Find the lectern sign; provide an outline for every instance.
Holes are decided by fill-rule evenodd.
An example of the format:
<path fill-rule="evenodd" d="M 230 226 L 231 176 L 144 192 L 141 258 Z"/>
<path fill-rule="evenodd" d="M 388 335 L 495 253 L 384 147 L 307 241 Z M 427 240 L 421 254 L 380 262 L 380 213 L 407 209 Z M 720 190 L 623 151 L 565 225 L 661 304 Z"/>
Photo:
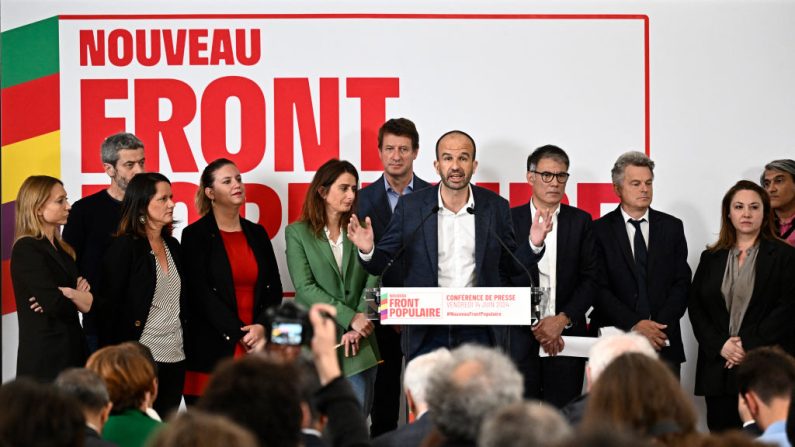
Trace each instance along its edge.
<path fill-rule="evenodd" d="M 518 287 L 468 288 L 381 288 L 380 316 L 383 324 L 463 325 L 531 325 L 531 300 L 530 289 Z"/>

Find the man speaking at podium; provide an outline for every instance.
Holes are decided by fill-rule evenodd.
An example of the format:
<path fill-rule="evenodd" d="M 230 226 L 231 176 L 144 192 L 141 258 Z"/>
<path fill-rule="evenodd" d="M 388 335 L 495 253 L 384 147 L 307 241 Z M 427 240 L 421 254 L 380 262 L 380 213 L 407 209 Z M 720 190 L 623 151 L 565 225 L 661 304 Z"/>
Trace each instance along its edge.
<path fill-rule="evenodd" d="M 361 224 L 357 216 L 352 216 L 348 229 L 348 238 L 359 248 L 361 261 L 368 273 L 380 275 L 398 255 L 404 259 L 404 287 L 496 287 L 509 285 L 510 278 L 519 268 L 508 252 L 502 247 L 503 243 L 523 265 L 532 266 L 543 253 L 543 240 L 552 225 L 548 214 L 538 213 L 546 224 L 534 223 L 530 237 L 522 237 L 520 245 L 515 242 L 508 202 L 494 192 L 469 184 L 477 166 L 475 141 L 465 132 L 454 130 L 446 133 L 437 141 L 435 167 L 441 182 L 435 186 L 401 197 L 383 237 L 376 246 L 370 219 Z M 407 360 L 442 347 L 453 348 L 465 342 L 507 348 L 506 328 L 497 326 L 415 326 L 405 326 L 402 335 L 403 350 Z M 530 239 L 537 249 L 530 249 Z"/>

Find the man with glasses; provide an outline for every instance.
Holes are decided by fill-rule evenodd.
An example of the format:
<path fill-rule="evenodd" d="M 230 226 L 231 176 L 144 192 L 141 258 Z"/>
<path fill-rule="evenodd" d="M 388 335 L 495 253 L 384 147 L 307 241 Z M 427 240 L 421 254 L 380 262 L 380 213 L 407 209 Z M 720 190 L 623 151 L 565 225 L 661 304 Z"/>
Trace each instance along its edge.
<path fill-rule="evenodd" d="M 569 174 L 569 158 L 564 150 L 556 146 L 546 145 L 535 150 L 527 159 L 527 180 L 533 190 L 529 203 L 511 209 L 515 234 L 520 235 L 528 234 L 537 214 L 551 215 L 552 229 L 545 237 L 546 251 L 530 271 L 534 285 L 551 288 L 549 303 L 540 322 L 534 327 L 513 326 L 510 330 L 510 354 L 524 376 L 526 397 L 544 400 L 560 408 L 581 394 L 586 359 L 582 358 L 556 356 L 564 347 L 562 335 L 585 336 L 586 332 L 585 314 L 591 306 L 597 291 L 598 260 L 591 230 L 591 218 L 588 213 L 562 203 Z M 525 274 L 511 277 L 514 286 L 530 286 L 530 278 Z M 547 356 L 540 356 L 539 352 L 545 352 Z M 530 240 L 531 247 L 537 249 Z"/>
<path fill-rule="evenodd" d="M 681 220 L 650 208 L 653 196 L 654 162 L 641 152 L 627 152 L 619 157 L 611 171 L 614 190 L 621 201 L 618 208 L 594 222 L 593 228 L 600 259 L 600 290 L 594 306 L 593 323 L 596 327 L 614 326 L 625 331 L 635 331 L 646 337 L 660 354 L 661 360 L 665 361 L 678 377 L 681 364 L 685 359 L 679 323 L 686 309 L 691 277 L 691 271 L 687 262 L 687 245 Z"/>

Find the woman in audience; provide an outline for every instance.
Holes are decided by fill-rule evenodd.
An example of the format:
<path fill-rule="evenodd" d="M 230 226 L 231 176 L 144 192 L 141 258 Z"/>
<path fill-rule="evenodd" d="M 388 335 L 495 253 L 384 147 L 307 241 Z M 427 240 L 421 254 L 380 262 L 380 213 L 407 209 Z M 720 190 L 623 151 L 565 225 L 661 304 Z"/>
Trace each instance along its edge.
<path fill-rule="evenodd" d="M 793 338 L 792 323 L 795 318 L 795 249 L 776 238 L 770 202 L 767 193 L 755 183 L 743 180 L 738 182 L 723 197 L 721 213 L 721 226 L 718 240 L 703 252 L 693 280 L 688 308 L 690 318 L 699 347 L 696 375 L 695 394 L 705 396 L 707 411 L 707 424 L 712 432 L 741 427 L 737 401 L 738 393 L 734 377 L 734 367 L 742 362 L 747 351 L 760 346 L 779 345 L 793 354 Z"/>
<path fill-rule="evenodd" d="M 103 429 L 103 438 L 122 447 L 144 447 L 149 437 L 163 424 L 147 415 L 147 411 L 156 398 L 158 390 L 157 379 L 154 365 L 134 343 L 122 343 L 122 344 L 101 348 L 89 357 L 86 367 L 95 372 L 105 381 L 110 399 L 113 404 L 110 416 Z"/>
<path fill-rule="evenodd" d="M 375 284 L 377 278 L 368 275 L 360 264 L 355 246 L 345 237 L 348 222 L 356 205 L 358 173 L 350 162 L 333 159 L 328 161 L 318 169 L 307 191 L 300 219 L 285 228 L 287 262 L 290 276 L 296 291 L 296 301 L 308 307 L 315 303 L 322 302 L 333 305 L 337 311 L 337 322 L 341 330 L 341 342 L 344 346 L 343 372 L 350 381 L 366 415 L 370 412 L 377 364 L 379 356 L 373 331 L 374 327 L 364 314 L 365 304 L 361 294 L 366 286 Z"/>
<path fill-rule="evenodd" d="M 590 390 L 586 411 L 583 421 L 583 428 L 586 432 L 607 429 L 628 432 L 667 446 L 686 445 L 686 441 L 696 434 L 697 415 L 690 400 L 684 393 L 678 381 L 667 367 L 658 360 L 650 358 L 644 354 L 631 353 L 622 355 L 609 364 Z"/>
<path fill-rule="evenodd" d="M 86 341 L 78 316 L 78 311 L 87 313 L 93 305 L 93 296 L 86 280 L 79 276 L 73 249 L 61 239 L 60 227 L 65 224 L 71 207 L 61 180 L 48 176 L 30 176 L 22 183 L 15 204 L 16 233 L 10 261 L 11 277 L 17 306 L 19 331 L 19 341 L 16 376 L 27 376 L 43 381 L 51 381 L 64 369 L 83 366 L 87 353 Z"/>
<path fill-rule="evenodd" d="M 148 447 L 218 447 L 222 446 L 237 447 L 258 447 L 258 443 L 251 433 L 229 419 L 222 416 L 208 414 L 193 409 L 189 411 L 181 413 L 158 433 L 148 445 Z"/>
<path fill-rule="evenodd" d="M 172 236 L 174 204 L 169 179 L 158 173 L 143 173 L 133 177 L 127 188 L 122 205 L 122 215 L 117 236 L 105 255 L 101 290 L 100 331 L 100 344 L 104 346 L 125 341 L 138 341 L 150 349 L 157 364 L 159 391 L 154 407 L 163 417 L 180 405 L 183 388 L 186 358 L 183 341 L 183 329 L 186 321 L 184 285 L 179 243 Z"/>
<path fill-rule="evenodd" d="M 186 377 L 185 395 L 199 396 L 211 372 L 219 360 L 233 356 L 238 357 L 265 344 L 266 308 L 279 306 L 282 299 L 282 288 L 278 267 L 269 235 L 262 226 L 241 217 L 240 212 L 246 201 L 246 190 L 239 171 L 234 163 L 226 159 L 219 159 L 210 163 L 202 173 L 196 196 L 196 206 L 202 218 L 185 228 L 181 239 L 185 262 L 185 273 L 188 295 L 194 304 L 191 308 L 191 329 L 187 336 L 195 350 L 189 354 L 189 371 Z"/>

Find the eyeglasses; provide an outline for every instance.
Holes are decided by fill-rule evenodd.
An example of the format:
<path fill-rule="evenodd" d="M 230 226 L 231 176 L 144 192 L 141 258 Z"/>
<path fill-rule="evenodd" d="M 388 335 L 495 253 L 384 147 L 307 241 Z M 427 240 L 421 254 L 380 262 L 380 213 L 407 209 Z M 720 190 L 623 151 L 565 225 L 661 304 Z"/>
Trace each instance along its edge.
<path fill-rule="evenodd" d="M 532 173 L 540 175 L 543 182 L 546 183 L 550 183 L 553 178 L 557 178 L 558 183 L 566 183 L 570 175 L 569 173 L 564 172 L 554 173 L 545 171 L 541 172 L 533 170 Z"/>

